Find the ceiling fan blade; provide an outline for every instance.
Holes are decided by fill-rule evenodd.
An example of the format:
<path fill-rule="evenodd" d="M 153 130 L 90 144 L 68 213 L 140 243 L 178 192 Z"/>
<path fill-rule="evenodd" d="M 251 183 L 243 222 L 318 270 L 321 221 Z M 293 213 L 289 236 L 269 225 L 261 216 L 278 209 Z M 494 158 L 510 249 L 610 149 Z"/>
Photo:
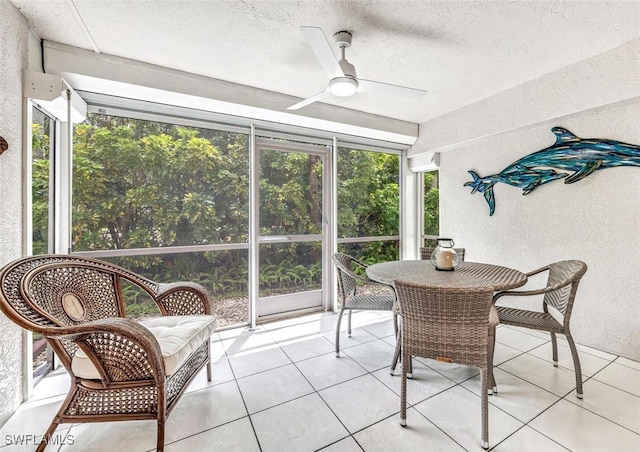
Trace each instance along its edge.
<path fill-rule="evenodd" d="M 362 93 L 381 95 L 409 100 L 420 100 L 426 93 L 426 91 L 417 89 L 368 80 L 358 79 L 359 86 L 358 91 Z"/>
<path fill-rule="evenodd" d="M 321 29 L 316 27 L 302 26 L 301 29 L 309 43 L 317 58 L 326 73 L 332 78 L 344 75 L 338 61 Z"/>
<path fill-rule="evenodd" d="M 306 106 L 314 102 L 321 100 L 326 97 L 330 96 L 331 94 L 328 89 L 325 90 L 310 97 L 287 108 L 287 110 L 296 110 Z"/>

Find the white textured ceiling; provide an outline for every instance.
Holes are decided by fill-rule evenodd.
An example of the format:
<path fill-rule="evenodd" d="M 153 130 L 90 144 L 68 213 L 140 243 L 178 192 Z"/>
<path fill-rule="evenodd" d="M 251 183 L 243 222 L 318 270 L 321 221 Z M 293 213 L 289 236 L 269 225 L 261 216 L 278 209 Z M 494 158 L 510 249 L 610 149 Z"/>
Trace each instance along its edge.
<path fill-rule="evenodd" d="M 27 19 L 33 31 L 43 39 L 303 98 L 308 97 L 324 89 L 328 80 L 300 30 L 301 25 L 321 27 L 330 43 L 333 32 L 346 29 L 353 33 L 353 45 L 347 52 L 347 59 L 356 66 L 359 77 L 426 90 L 428 94 L 418 102 L 407 102 L 361 94 L 345 99 L 330 98 L 326 103 L 416 123 L 423 122 L 608 50 L 640 37 L 640 1 L 518 1 L 392 0 L 386 1 L 264 0 L 10 0 Z"/>

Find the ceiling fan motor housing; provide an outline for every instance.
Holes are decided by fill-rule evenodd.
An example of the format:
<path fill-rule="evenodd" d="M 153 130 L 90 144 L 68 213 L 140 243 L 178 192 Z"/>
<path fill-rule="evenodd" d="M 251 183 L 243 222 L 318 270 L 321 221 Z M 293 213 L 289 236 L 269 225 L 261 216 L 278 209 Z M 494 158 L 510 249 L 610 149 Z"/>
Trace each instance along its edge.
<path fill-rule="evenodd" d="M 348 31 L 344 30 L 343 31 L 339 31 L 334 34 L 333 36 L 334 40 L 338 45 L 340 47 L 348 47 L 351 45 L 352 41 L 352 33 Z"/>

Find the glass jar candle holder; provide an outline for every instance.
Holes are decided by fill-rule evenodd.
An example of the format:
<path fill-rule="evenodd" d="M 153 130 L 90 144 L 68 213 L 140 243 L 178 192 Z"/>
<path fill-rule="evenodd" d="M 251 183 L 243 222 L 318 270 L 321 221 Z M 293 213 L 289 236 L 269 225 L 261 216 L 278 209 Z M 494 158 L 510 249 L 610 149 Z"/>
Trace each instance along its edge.
<path fill-rule="evenodd" d="M 451 238 L 438 238 L 436 247 L 432 253 L 431 258 L 431 262 L 437 270 L 444 271 L 453 271 L 456 266 L 460 263 L 460 259 L 457 253 L 453 247 L 455 243 Z"/>

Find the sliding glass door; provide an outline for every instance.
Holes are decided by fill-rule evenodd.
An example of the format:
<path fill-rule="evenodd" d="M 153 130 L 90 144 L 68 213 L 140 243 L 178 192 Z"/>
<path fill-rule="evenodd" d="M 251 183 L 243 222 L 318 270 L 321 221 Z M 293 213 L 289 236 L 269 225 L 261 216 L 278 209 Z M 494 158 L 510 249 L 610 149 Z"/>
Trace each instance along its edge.
<path fill-rule="evenodd" d="M 327 189 L 329 146 L 278 139 L 256 137 L 257 184 L 257 212 L 258 294 L 257 313 L 259 318 L 288 312 L 321 308 L 324 304 L 325 288 L 323 261 L 328 250 L 325 223 L 325 211 L 327 204 Z"/>

